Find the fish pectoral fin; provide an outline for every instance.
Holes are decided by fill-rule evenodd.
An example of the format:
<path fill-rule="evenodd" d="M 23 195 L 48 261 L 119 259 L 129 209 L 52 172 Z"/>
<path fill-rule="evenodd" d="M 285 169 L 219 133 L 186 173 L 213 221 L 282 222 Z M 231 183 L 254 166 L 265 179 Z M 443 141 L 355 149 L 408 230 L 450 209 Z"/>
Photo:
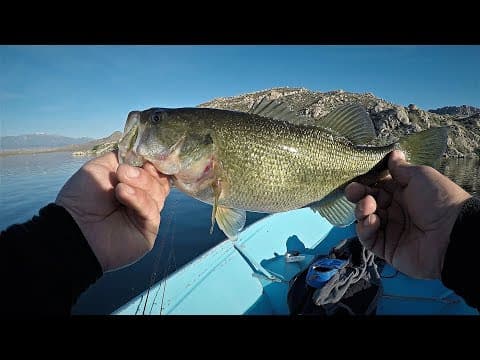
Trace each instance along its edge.
<path fill-rule="evenodd" d="M 217 204 L 216 201 L 213 205 L 211 220 L 210 234 L 212 234 L 214 229 L 216 214 L 217 208 Z"/>
<path fill-rule="evenodd" d="M 215 222 L 216 216 L 218 209 L 218 201 L 221 194 L 221 184 L 219 179 L 218 179 L 212 183 L 212 188 L 214 196 L 213 206 L 211 218 L 211 223 L 210 234 L 212 234 L 214 229 Z"/>
<path fill-rule="evenodd" d="M 236 240 L 238 234 L 243 228 L 245 224 L 246 220 L 246 211 L 242 210 L 235 209 L 219 206 L 218 205 L 216 213 L 216 220 L 219 227 L 227 236 L 230 240 Z"/>
<path fill-rule="evenodd" d="M 257 115 L 275 120 L 286 121 L 290 123 L 298 125 L 305 124 L 312 124 L 313 120 L 305 116 L 296 114 L 287 104 L 281 101 L 277 100 L 269 100 L 264 96 L 261 101 L 254 105 L 248 112 Z"/>
<path fill-rule="evenodd" d="M 364 107 L 357 104 L 349 104 L 338 107 L 317 121 L 318 125 L 332 130 L 340 135 L 345 137 L 351 141 L 356 145 L 366 144 L 376 137 L 376 135 L 373 123 Z"/>
<path fill-rule="evenodd" d="M 347 200 L 344 194 L 344 188 L 335 190 L 321 200 L 310 205 L 309 206 L 313 211 L 318 213 L 329 221 L 333 226 L 344 227 L 349 225 L 355 221 L 354 210 L 356 205 Z"/>

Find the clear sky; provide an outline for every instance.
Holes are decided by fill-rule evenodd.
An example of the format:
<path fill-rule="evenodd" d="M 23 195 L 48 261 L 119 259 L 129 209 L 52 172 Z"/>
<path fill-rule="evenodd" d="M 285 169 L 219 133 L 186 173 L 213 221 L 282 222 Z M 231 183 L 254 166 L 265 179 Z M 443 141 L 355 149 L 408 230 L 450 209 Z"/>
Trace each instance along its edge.
<path fill-rule="evenodd" d="M 283 45 L 229 46 L 51 46 L 0 46 L 0 128 L 2 136 L 41 132 L 73 136 L 104 137 L 116 130 L 122 130 L 128 111 L 154 107 L 174 107 L 195 106 L 216 97 L 232 96 L 279 86 L 302 87 L 317 91 L 342 90 L 356 92 L 370 92 L 379 97 L 405 106 L 413 102 L 423 109 L 465 104 L 480 107 L 480 46 L 289 46 Z"/>

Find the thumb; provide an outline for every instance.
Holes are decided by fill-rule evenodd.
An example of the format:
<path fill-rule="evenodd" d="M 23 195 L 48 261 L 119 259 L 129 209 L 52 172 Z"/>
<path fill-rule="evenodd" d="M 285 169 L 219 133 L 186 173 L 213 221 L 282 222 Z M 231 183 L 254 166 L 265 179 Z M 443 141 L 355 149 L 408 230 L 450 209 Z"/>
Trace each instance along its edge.
<path fill-rule="evenodd" d="M 393 179 L 399 183 L 403 186 L 407 185 L 412 175 L 412 166 L 406 160 L 405 154 L 399 150 L 394 150 L 390 155 L 388 163 L 388 167 Z"/>
<path fill-rule="evenodd" d="M 129 209 L 131 215 L 131 219 L 136 228 L 144 237 L 148 242 L 148 251 L 152 248 L 159 229 L 160 219 L 160 211 L 155 201 L 152 199 L 151 194 L 139 188 L 134 188 L 124 183 L 119 183 L 115 189 L 116 197 L 118 201 Z"/>

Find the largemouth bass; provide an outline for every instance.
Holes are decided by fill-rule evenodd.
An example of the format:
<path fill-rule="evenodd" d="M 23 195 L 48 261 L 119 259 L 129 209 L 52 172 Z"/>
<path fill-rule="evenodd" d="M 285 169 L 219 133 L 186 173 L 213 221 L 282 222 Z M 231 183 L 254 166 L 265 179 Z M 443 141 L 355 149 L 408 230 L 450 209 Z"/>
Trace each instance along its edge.
<path fill-rule="evenodd" d="M 417 164 L 431 164 L 442 155 L 446 148 L 447 128 L 433 128 L 409 135 L 390 145 L 379 147 L 364 145 L 375 137 L 373 124 L 364 108 L 354 104 L 346 105 L 338 108 L 316 123 L 312 123 L 312 119 L 297 115 L 288 109 L 285 104 L 274 102 L 267 104 L 263 102 L 250 113 L 206 108 L 153 108 L 142 111 L 133 111 L 128 114 L 123 136 L 119 144 L 119 162 L 141 167 L 146 161 L 150 162 L 161 172 L 170 176 L 172 184 L 183 192 L 199 200 L 213 205 L 212 216 L 212 231 L 215 221 L 229 238 L 235 238 L 244 225 L 247 211 L 275 213 L 309 206 L 336 226 L 346 226 L 354 221 L 354 205 L 345 198 L 343 191 L 346 185 L 353 180 L 371 184 L 386 174 L 386 155 L 396 148 L 405 151 L 408 160 Z"/>

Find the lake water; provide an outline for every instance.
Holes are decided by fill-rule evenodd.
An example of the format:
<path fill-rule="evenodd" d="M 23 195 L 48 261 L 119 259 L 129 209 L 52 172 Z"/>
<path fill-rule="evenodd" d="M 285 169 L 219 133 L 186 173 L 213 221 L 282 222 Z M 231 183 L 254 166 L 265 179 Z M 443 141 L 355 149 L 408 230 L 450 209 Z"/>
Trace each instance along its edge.
<path fill-rule="evenodd" d="M 211 206 L 191 198 L 173 188 L 162 211 L 162 220 L 158 237 L 153 250 L 138 262 L 129 267 L 106 274 L 82 295 L 72 311 L 77 314 L 108 314 L 148 288 L 148 287 L 225 239 L 223 234 L 216 226 L 212 236 L 209 232 L 210 228 Z M 0 230 L 11 224 L 26 221 L 36 214 L 40 208 L 54 201 L 58 192 L 69 177 L 86 162 L 89 158 L 75 157 L 68 153 L 57 152 L 41 154 L 0 157 L 0 205 L 1 211 Z M 247 213 L 247 225 L 267 215 L 265 214 Z"/>
<path fill-rule="evenodd" d="M 141 260 L 127 268 L 106 274 L 80 297 L 73 310 L 74 314 L 109 314 L 128 301 L 145 290 L 151 285 L 195 258 L 224 239 L 223 233 L 216 226 L 213 234 L 209 235 L 211 206 L 192 199 L 173 188 L 162 212 L 162 221 L 159 234 L 154 249 Z M 0 206 L 1 210 L 0 229 L 5 229 L 9 224 L 24 222 L 37 213 L 39 209 L 55 199 L 58 192 L 68 178 L 89 159 L 74 156 L 69 153 L 58 152 L 41 154 L 0 157 Z M 480 193 L 480 175 L 479 162 L 475 160 L 444 159 L 437 168 L 472 194 Z M 247 213 L 247 225 L 260 219 L 267 214 Z"/>

